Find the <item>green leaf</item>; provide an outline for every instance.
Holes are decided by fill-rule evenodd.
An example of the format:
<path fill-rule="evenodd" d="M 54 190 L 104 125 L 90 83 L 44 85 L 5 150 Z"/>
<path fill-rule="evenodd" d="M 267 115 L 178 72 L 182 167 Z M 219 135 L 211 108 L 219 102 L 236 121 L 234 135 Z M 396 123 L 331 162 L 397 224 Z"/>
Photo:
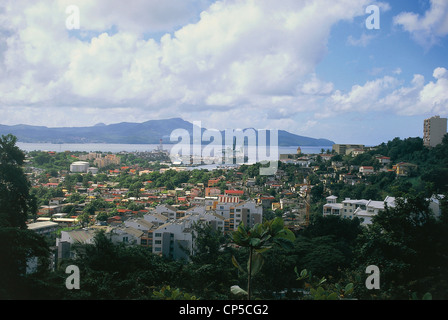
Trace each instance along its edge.
<path fill-rule="evenodd" d="M 338 294 L 335 292 L 333 292 L 327 296 L 327 300 L 338 300 Z"/>
<path fill-rule="evenodd" d="M 300 272 L 300 276 L 298 273 L 297 268 L 296 266 L 295 269 L 294 269 L 296 273 L 299 277 L 295 280 L 302 280 L 307 277 L 308 273 L 306 269 L 304 269 Z"/>
<path fill-rule="evenodd" d="M 252 256 L 252 264 L 251 268 L 252 268 L 251 272 L 251 276 L 253 276 L 257 274 L 261 269 L 264 263 L 264 259 L 262 255 L 255 252 Z M 247 269 L 249 273 L 249 266 L 250 260 L 248 260 Z"/>
<path fill-rule="evenodd" d="M 232 294 L 239 295 L 246 295 L 248 294 L 247 291 L 244 290 L 237 285 L 235 285 L 231 287 L 231 290 L 230 288 Z"/>
<path fill-rule="evenodd" d="M 272 222 L 270 227 L 271 229 L 271 234 L 275 235 L 273 236 L 277 235 L 277 233 L 283 229 L 284 223 L 283 219 L 279 217 L 276 217 Z"/>
<path fill-rule="evenodd" d="M 233 264 L 240 272 L 245 273 L 244 269 L 242 268 L 234 256 L 232 256 L 232 262 Z"/>
<path fill-rule="evenodd" d="M 322 277 L 319 281 L 317 285 L 318 286 L 319 286 L 328 280 L 324 277 Z"/>
<path fill-rule="evenodd" d="M 265 252 L 271 248 L 273 247 L 269 246 L 267 247 L 263 247 L 254 249 L 257 253 L 261 253 Z"/>
<path fill-rule="evenodd" d="M 286 228 L 284 228 L 276 233 L 275 238 L 281 238 L 292 242 L 295 240 L 295 236 L 293 232 L 290 230 Z"/>
<path fill-rule="evenodd" d="M 274 242 L 281 247 L 286 250 L 293 249 L 294 247 L 294 243 L 286 239 L 282 238 L 274 238 Z"/>
<path fill-rule="evenodd" d="M 259 238 L 251 238 L 249 242 L 250 246 L 257 248 L 259 246 L 260 246 L 261 241 L 260 240 Z"/>
<path fill-rule="evenodd" d="M 432 296 L 431 293 L 427 292 L 422 298 L 422 300 L 432 300 Z"/>
<path fill-rule="evenodd" d="M 248 239 L 247 234 L 238 230 L 234 232 L 233 231 L 232 237 L 233 241 L 238 245 L 243 246 L 247 246 L 248 244 Z"/>
<path fill-rule="evenodd" d="M 346 285 L 344 291 L 345 294 L 349 294 L 352 293 L 352 292 L 354 288 L 354 287 L 353 283 L 350 283 Z"/>

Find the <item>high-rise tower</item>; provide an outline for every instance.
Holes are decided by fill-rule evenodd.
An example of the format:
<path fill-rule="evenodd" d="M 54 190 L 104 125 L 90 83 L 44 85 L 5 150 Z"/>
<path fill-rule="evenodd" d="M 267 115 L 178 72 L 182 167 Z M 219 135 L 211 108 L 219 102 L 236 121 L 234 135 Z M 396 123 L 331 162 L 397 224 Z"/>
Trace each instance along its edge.
<path fill-rule="evenodd" d="M 440 118 L 440 116 L 435 116 L 424 120 L 423 138 L 423 142 L 425 146 L 429 147 L 433 147 L 441 143 L 444 136 L 447 132 L 447 118 Z"/>

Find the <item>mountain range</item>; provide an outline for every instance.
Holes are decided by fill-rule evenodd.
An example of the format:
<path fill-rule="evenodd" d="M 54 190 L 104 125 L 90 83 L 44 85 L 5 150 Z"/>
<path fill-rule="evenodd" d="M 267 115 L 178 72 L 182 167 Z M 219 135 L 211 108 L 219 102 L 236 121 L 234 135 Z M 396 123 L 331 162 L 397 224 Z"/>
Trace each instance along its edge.
<path fill-rule="evenodd" d="M 141 123 L 124 122 L 106 125 L 102 123 L 93 126 L 83 127 L 52 127 L 25 125 L 21 124 L 17 125 L 0 125 L 0 135 L 12 134 L 16 136 L 19 142 L 32 143 L 100 143 L 123 144 L 158 144 L 161 138 L 164 144 L 176 143 L 170 141 L 170 136 L 174 129 L 186 129 L 193 137 L 193 124 L 180 118 L 171 118 L 173 119 L 155 120 L 151 120 Z M 298 135 L 282 130 L 278 130 L 278 146 L 331 146 L 335 143 L 327 139 L 318 139 Z M 203 133 L 206 129 L 201 128 Z M 223 135 L 224 142 L 224 131 L 221 131 Z"/>

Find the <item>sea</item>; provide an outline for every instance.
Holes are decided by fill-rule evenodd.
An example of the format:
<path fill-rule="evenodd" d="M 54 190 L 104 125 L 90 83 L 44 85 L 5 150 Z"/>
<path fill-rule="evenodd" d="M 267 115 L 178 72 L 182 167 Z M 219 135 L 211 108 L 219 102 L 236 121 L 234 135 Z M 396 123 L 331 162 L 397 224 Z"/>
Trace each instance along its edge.
<path fill-rule="evenodd" d="M 16 145 L 22 150 L 26 152 L 37 151 L 46 151 L 63 152 L 67 151 L 74 152 L 102 152 L 104 153 L 109 152 L 113 153 L 128 152 L 149 152 L 155 150 L 160 147 L 158 144 L 118 144 L 96 143 L 75 144 L 65 143 L 61 144 L 45 143 L 31 143 L 17 142 Z M 325 151 L 333 149 L 330 146 L 300 146 L 302 154 L 319 154 L 323 148 Z M 278 146 L 278 154 L 295 154 L 298 146 Z M 169 151 L 174 145 L 168 144 L 162 146 L 164 147 L 162 148 Z"/>
<path fill-rule="evenodd" d="M 118 144 L 96 143 L 75 144 L 65 143 L 61 144 L 43 143 L 31 143 L 17 142 L 16 145 L 25 152 L 39 151 L 54 152 L 63 152 L 67 151 L 72 152 L 81 152 L 122 153 L 145 152 L 150 152 L 161 147 L 157 144 Z M 214 170 L 222 168 L 227 168 L 236 167 L 243 163 L 247 164 L 251 164 L 251 162 L 245 162 L 245 160 L 240 159 L 238 164 L 214 163 L 190 166 L 184 167 L 188 170 L 201 169 L 210 170 Z M 317 154 L 321 153 L 323 148 L 325 151 L 333 149 L 331 146 L 301 146 L 301 154 Z M 278 148 L 278 155 L 283 154 L 295 154 L 297 151 L 297 146 L 282 146 Z M 163 150 L 170 151 L 174 145 L 162 145 Z M 273 160 L 268 150 L 268 154 L 262 160 Z"/>

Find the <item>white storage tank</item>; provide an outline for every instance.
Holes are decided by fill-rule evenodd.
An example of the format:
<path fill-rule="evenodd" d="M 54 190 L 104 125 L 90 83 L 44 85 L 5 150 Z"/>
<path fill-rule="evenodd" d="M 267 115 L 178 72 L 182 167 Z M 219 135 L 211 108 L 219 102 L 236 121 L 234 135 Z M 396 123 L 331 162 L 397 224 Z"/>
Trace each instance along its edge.
<path fill-rule="evenodd" d="M 94 167 L 89 167 L 88 169 L 88 173 L 97 174 L 98 172 L 98 168 Z"/>
<path fill-rule="evenodd" d="M 83 173 L 87 173 L 88 169 L 90 165 L 89 162 L 79 161 L 75 162 L 70 165 L 70 171 L 72 172 Z"/>

